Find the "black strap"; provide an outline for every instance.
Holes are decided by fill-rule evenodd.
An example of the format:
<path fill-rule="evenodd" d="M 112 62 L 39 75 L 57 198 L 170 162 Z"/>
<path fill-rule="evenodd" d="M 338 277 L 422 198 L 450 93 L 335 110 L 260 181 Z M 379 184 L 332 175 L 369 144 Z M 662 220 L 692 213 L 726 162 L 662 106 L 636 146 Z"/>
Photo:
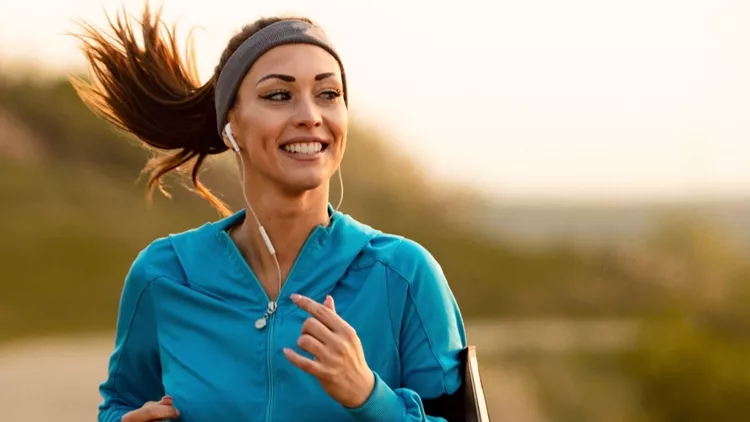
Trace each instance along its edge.
<path fill-rule="evenodd" d="M 459 372 L 462 376 L 462 383 L 456 392 L 450 395 L 446 394 L 434 399 L 423 399 L 423 404 L 426 415 L 445 418 L 448 422 L 466 422 L 465 383 L 466 381 L 465 376 L 466 362 L 468 350 L 466 348 L 460 351 L 460 365 Z"/>
<path fill-rule="evenodd" d="M 465 405 L 463 401 L 463 386 L 455 393 L 451 395 L 443 395 L 435 399 L 427 400 L 423 400 L 423 404 L 426 415 L 443 418 L 449 422 L 465 422 L 466 419 L 464 413 Z"/>

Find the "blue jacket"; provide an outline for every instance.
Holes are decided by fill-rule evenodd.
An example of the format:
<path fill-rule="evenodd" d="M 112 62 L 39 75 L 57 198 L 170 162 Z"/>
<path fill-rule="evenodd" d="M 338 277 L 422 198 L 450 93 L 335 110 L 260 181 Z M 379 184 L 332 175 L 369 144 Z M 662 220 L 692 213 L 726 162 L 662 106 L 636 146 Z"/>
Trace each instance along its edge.
<path fill-rule="evenodd" d="M 119 421 L 124 413 L 171 394 L 184 422 L 230 421 L 322 421 L 401 422 L 443 420 L 425 415 L 422 400 L 456 392 L 461 382 L 459 353 L 466 343 L 463 323 L 458 306 L 438 263 L 422 246 L 405 238 L 381 233 L 337 211 L 328 227 L 318 226 L 312 231 L 282 288 L 276 313 L 269 318 L 267 327 L 259 331 L 253 324 L 267 309 L 268 297 L 225 230 L 245 218 L 244 210 L 229 217 L 189 231 L 156 240 L 137 256 L 125 280 L 118 316 L 115 347 L 110 359 L 108 376 L 99 389 L 104 399 L 99 408 L 99 421 Z M 315 378 L 290 363 L 281 350 L 286 346 L 304 354 L 296 345 L 303 321 L 309 316 L 288 297 L 296 292 L 322 303 L 328 293 L 334 297 L 337 313 L 356 330 L 362 343 L 366 359 L 376 378 L 375 389 L 363 407 L 352 409 L 343 407 L 327 395 Z"/>

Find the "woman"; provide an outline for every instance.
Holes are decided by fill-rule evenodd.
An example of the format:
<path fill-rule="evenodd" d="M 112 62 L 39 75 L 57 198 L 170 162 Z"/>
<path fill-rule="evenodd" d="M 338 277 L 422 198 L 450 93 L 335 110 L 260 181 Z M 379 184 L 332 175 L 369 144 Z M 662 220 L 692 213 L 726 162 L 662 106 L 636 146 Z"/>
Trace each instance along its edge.
<path fill-rule="evenodd" d="M 142 422 L 178 418 L 183 421 L 443 421 L 430 413 L 428 403 L 456 393 L 462 381 L 459 353 L 466 344 L 460 311 L 438 264 L 426 250 L 413 241 L 374 230 L 329 206 L 329 182 L 344 157 L 347 129 L 347 93 L 344 69 L 337 53 L 321 29 L 305 18 L 263 18 L 241 30 L 229 43 L 212 78 L 202 87 L 176 51 L 173 33 L 163 33 L 159 13 L 152 15 L 147 8 L 141 23 L 144 47 L 138 47 L 132 27 L 123 18 L 111 22 L 113 37 L 87 25 L 81 39 L 95 79 L 94 84 L 76 83 L 80 94 L 93 110 L 154 148 L 172 153 L 148 163 L 150 191 L 168 172 L 192 164 L 192 180 L 198 192 L 224 214 L 224 219 L 154 241 L 137 256 L 126 278 L 119 311 L 115 347 L 110 360 L 108 377 L 101 387 L 100 421 Z M 242 170 L 246 209 L 232 214 L 196 178 L 206 156 L 234 150 Z"/>

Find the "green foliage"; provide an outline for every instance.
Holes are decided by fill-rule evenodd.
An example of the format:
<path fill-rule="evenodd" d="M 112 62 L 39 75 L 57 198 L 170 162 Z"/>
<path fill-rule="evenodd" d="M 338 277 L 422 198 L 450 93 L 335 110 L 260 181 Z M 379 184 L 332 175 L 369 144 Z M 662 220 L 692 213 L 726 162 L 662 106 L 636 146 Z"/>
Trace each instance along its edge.
<path fill-rule="evenodd" d="M 150 152 L 95 117 L 78 98 L 67 80 L 31 81 L 0 79 L 0 109 L 33 132 L 43 157 L 37 164 L 5 161 L 0 166 L 0 192 L 5 200 L 0 216 L 0 249 L 3 253 L 4 275 L 0 287 L 0 338 L 50 331 L 111 328 L 123 277 L 136 253 L 153 239 L 219 218 L 209 205 L 184 189 L 174 188 L 178 180 L 170 178 L 172 200 L 155 195 L 156 202 L 150 210 L 145 203 L 143 183 L 135 183 Z M 346 189 L 342 210 L 381 230 L 405 235 L 427 246 L 442 265 L 466 317 L 510 315 L 568 315 L 595 316 L 639 313 L 653 306 L 658 295 L 648 294 L 648 286 L 635 284 L 603 263 L 563 247 L 526 252 L 478 235 L 455 217 L 457 213 L 443 194 L 438 198 L 432 185 L 406 157 L 395 155 L 380 131 L 355 121 L 350 126 L 347 154 L 342 167 Z M 227 154 L 213 159 L 201 179 L 235 209 L 242 205 L 234 160 Z M 331 202 L 337 203 L 339 192 L 334 179 Z"/>
<path fill-rule="evenodd" d="M 652 422 L 737 421 L 750 413 L 750 311 L 747 307 L 750 290 L 750 272 L 746 263 L 740 259 L 721 231 L 699 220 L 684 222 L 681 230 L 677 224 L 667 225 L 655 235 L 654 244 L 661 253 L 668 255 L 688 269 L 688 285 L 680 287 L 687 291 L 672 306 L 646 320 L 639 339 L 632 351 L 624 356 L 623 363 L 641 394 L 641 400 Z"/>
<path fill-rule="evenodd" d="M 686 315 L 673 315 L 649 323 L 644 329 L 643 336 L 634 352 L 628 356 L 627 365 L 640 390 L 642 403 L 653 422 L 736 421 L 742 415 L 750 414 L 750 342 L 718 328 L 705 321 L 698 321 Z"/>
<path fill-rule="evenodd" d="M 15 116 L 25 123 L 45 142 L 44 147 L 48 154 L 58 160 L 78 164 L 95 163 L 99 171 L 110 171 L 129 172 L 138 171 L 143 165 L 144 152 L 139 148 L 129 147 L 125 144 L 130 140 L 101 119 L 97 119 L 77 97 L 71 84 L 65 79 L 44 82 L 32 80 L 13 81 L 0 78 L 0 109 L 8 110 Z"/>
<path fill-rule="evenodd" d="M 113 185 L 98 174 L 73 166 L 47 164 L 32 171 L 16 163 L 2 162 L 0 166 L 0 190 L 4 199 L 0 212 L 0 254 L 2 258 L 3 274 L 0 288 L 0 338 L 75 330 L 101 329 L 111 325 L 116 310 L 123 277 L 136 253 L 154 238 L 175 231 L 185 230 L 213 216 L 207 209 L 196 207 L 188 213 L 169 201 L 157 201 L 151 210 L 147 210 L 142 192 L 134 186 Z"/>
<path fill-rule="evenodd" d="M 408 158 L 395 155 L 380 131 L 356 121 L 350 126 L 349 144 L 343 168 L 346 189 L 342 210 L 383 231 L 402 234 L 424 244 L 440 261 L 466 317 L 649 317 L 634 347 L 615 363 L 606 356 L 561 357 L 556 360 L 544 356 L 532 365 L 534 376 L 547 385 L 541 396 L 565 420 L 602 419 L 609 409 L 630 406 L 630 400 L 607 400 L 606 393 L 627 395 L 625 384 L 637 392 L 648 422 L 736 421 L 750 412 L 750 266 L 724 231 L 699 218 L 672 219 L 659 226 L 644 248 L 579 251 L 565 245 L 527 251 L 476 232 L 462 217 L 472 203 L 450 199 L 419 172 Z M 195 227 L 219 216 L 208 204 L 186 190 L 172 187 L 173 200 L 156 195 L 152 208 L 146 205 L 143 182 L 135 183 L 149 153 L 87 110 L 66 80 L 34 81 L 0 79 L 0 117 L 7 113 L 16 122 L 33 133 L 33 139 L 0 139 L 4 142 L 36 142 L 40 160 L 16 161 L 0 155 L 0 260 L 0 340 L 38 334 L 112 329 L 123 277 L 137 252 L 157 237 Z M 241 205 L 237 173 L 232 155 L 213 158 L 202 180 L 237 210 Z M 339 191 L 334 179 L 331 202 L 337 203 Z M 598 393 L 569 393 L 576 389 Z M 595 399 L 600 407 L 588 406 Z"/>

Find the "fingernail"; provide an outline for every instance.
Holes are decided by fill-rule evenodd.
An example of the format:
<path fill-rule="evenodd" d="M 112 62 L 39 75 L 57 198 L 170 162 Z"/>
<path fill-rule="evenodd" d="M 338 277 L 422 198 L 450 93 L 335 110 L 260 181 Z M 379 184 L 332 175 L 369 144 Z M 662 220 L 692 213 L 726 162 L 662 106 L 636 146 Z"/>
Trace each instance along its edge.
<path fill-rule="evenodd" d="M 298 294 L 295 293 L 291 295 L 291 300 L 295 302 L 299 300 L 302 297 Z"/>

